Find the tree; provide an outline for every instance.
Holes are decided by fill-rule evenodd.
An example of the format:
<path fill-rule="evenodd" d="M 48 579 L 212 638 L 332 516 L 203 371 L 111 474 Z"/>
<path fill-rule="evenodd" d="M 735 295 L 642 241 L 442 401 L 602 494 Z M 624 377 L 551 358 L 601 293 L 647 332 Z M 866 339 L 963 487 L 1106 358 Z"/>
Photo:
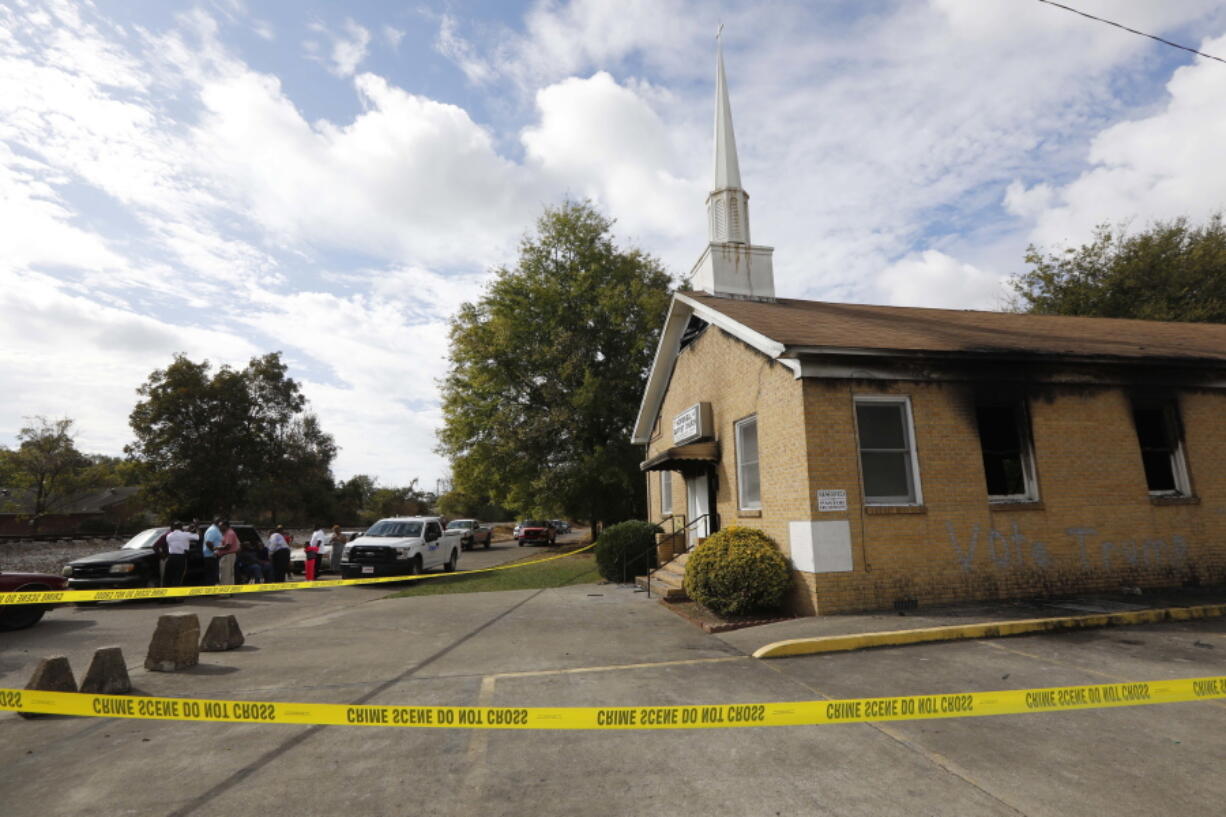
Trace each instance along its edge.
<path fill-rule="evenodd" d="M 1186 218 L 1156 222 L 1143 232 L 1129 235 L 1123 227 L 1098 226 L 1090 244 L 1049 252 L 1030 245 L 1025 260 L 1033 269 L 1009 280 L 1016 294 L 1013 305 L 1014 310 L 1046 314 L 1131 318 L 1166 321 L 1226 322 L 1226 226 L 1220 213 L 1200 226 L 1190 226 Z"/>
<path fill-rule="evenodd" d="M 520 513 L 561 514 L 598 523 L 640 516 L 645 512 L 644 486 L 637 467 L 642 450 L 630 442 L 630 433 L 670 296 L 669 278 L 656 259 L 636 249 L 618 250 L 610 234 L 612 223 L 587 202 L 569 202 L 547 209 L 537 223 L 537 233 L 522 240 L 516 266 L 499 268 L 480 300 L 462 305 L 450 328 L 451 365 L 443 384 L 444 427 L 440 433 L 440 452 L 451 458 L 455 490 L 472 497 L 482 497 Z"/>
<path fill-rule="evenodd" d="M 334 515 L 337 520 L 348 522 L 356 522 L 360 519 L 363 510 L 371 500 L 376 488 L 376 479 L 364 474 L 357 474 L 336 486 L 334 501 Z"/>
<path fill-rule="evenodd" d="M 223 366 L 214 372 L 207 361 L 196 363 L 179 354 L 167 368 L 154 371 L 137 391 L 141 398 L 129 417 L 136 440 L 124 450 L 143 467 L 145 491 L 154 507 L 169 515 L 208 517 L 214 514 L 228 515 L 254 501 L 259 509 L 275 514 L 286 509 L 298 511 L 323 497 L 331 499 L 332 480 L 330 466 L 337 450 L 331 437 L 322 431 L 314 415 L 304 413 L 306 401 L 297 382 L 290 378 L 278 352 L 252 359 L 242 371 Z"/>
<path fill-rule="evenodd" d="M 12 489 L 24 490 L 28 498 L 24 506 L 28 509 L 31 526 L 36 530 L 40 519 L 56 510 L 80 492 L 85 482 L 82 478 L 91 464 L 91 460 L 76 448 L 73 427 L 74 421 L 68 418 L 51 421 L 42 416 L 38 416 L 18 433 L 19 446 L 16 450 L 3 452 L 5 464 L 2 469 L 10 490 L 9 502 L 13 503 Z"/>
<path fill-rule="evenodd" d="M 330 465 L 335 457 L 337 449 L 333 438 L 322 430 L 317 417 L 312 412 L 283 419 L 284 425 L 276 428 L 273 444 L 266 452 L 265 473 L 253 486 L 248 502 L 255 507 L 268 512 L 271 522 L 275 524 L 284 516 L 311 523 L 332 521 L 336 512 L 336 495 Z"/>

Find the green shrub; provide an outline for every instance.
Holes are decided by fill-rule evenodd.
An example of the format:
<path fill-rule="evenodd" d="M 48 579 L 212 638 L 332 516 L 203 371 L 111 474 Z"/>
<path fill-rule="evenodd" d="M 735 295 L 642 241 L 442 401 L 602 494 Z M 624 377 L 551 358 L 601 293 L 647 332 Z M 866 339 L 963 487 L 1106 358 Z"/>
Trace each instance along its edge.
<path fill-rule="evenodd" d="M 645 521 L 631 520 L 608 527 L 601 532 L 595 546 L 595 556 L 600 574 L 606 581 L 625 582 L 637 575 L 643 575 L 657 566 L 655 535 L 661 531 L 657 525 Z"/>
<path fill-rule="evenodd" d="M 687 563 L 684 584 L 687 596 L 720 615 L 737 615 L 776 608 L 781 604 L 790 584 L 791 572 L 787 562 L 772 539 L 759 530 L 740 526 L 730 526 L 712 535 L 692 551 Z"/>

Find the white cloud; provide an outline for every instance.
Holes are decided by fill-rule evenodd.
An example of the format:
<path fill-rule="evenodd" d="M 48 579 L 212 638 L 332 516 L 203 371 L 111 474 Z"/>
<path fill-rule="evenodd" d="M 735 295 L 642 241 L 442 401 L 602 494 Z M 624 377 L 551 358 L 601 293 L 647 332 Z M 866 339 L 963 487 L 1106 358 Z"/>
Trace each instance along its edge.
<path fill-rule="evenodd" d="M 517 166 L 499 156 L 488 133 L 471 120 L 464 109 L 407 93 L 372 73 L 355 76 L 354 87 L 366 110 L 350 124 L 307 123 L 272 78 L 249 72 L 208 81 L 200 91 L 205 112 L 193 135 L 198 165 L 209 170 L 226 195 L 286 247 L 301 243 L 354 249 L 389 259 L 445 264 L 491 262 L 525 221 L 523 214 L 538 208 L 529 195 L 530 181 Z"/>
<path fill-rule="evenodd" d="M 125 421 L 137 398 L 135 390 L 153 370 L 169 364 L 175 352 L 184 352 L 194 359 L 242 365 L 259 347 L 226 331 L 207 328 L 205 313 L 181 308 L 152 317 L 101 303 L 87 291 L 79 291 L 44 274 L 0 269 L 0 310 L 6 317 L 0 324 L 0 370 L 4 387 L 0 389 L 0 428 L 15 434 L 24 415 L 69 416 L 75 418 L 84 450 L 115 454 L 131 439 Z"/>
<path fill-rule="evenodd" d="M 311 23 L 309 28 L 331 40 L 331 47 L 324 60 L 319 53 L 320 45 L 314 41 L 308 41 L 304 44 L 312 58 L 324 62 L 330 72 L 339 77 L 346 77 L 354 75 L 358 66 L 368 55 L 371 38 L 370 31 L 349 17 L 342 24 L 342 32 L 333 32 L 321 23 Z"/>
<path fill-rule="evenodd" d="M 891 305 L 998 310 L 1004 303 L 1007 292 L 1000 276 L 960 261 L 938 250 L 927 250 L 904 257 L 891 264 L 878 274 L 875 284 L 885 303 Z"/>
<path fill-rule="evenodd" d="M 489 62 L 477 55 L 472 45 L 458 33 L 458 22 L 451 15 L 443 14 L 439 22 L 439 29 L 435 42 L 435 47 L 438 52 L 454 62 L 461 70 L 470 82 L 477 84 L 488 82 L 494 78 L 495 73 Z"/>
<path fill-rule="evenodd" d="M 1226 143 L 1226 72 L 1220 64 L 1199 58 L 1195 64 L 1178 69 L 1166 86 L 1169 96 L 1164 107 L 1152 115 L 1108 126 L 1092 140 L 1087 156 L 1091 166 L 1070 183 L 1053 190 L 1041 182 L 1025 189 L 1018 183 L 1009 187 L 1014 199 L 1039 199 L 1042 206 L 1012 210 L 1034 222 L 1032 238 L 1041 245 L 1060 245 L 1086 241 L 1096 224 L 1130 222 L 1139 227 L 1152 220 L 1188 216 L 1198 221 L 1226 207 L 1226 166 L 1221 161 L 1222 145 Z M 1226 36 L 1206 41 L 1202 49 L 1210 53 L 1226 52 Z"/>
<path fill-rule="evenodd" d="M 341 446 L 338 473 L 375 472 L 391 483 L 438 476 L 445 466 L 432 452 L 440 412 L 434 380 L 445 370 L 446 315 L 478 293 L 491 264 L 512 260 L 516 241 L 543 206 L 567 194 L 592 197 L 617 221 L 617 228 L 684 275 L 705 242 L 704 200 L 710 173 L 714 12 L 709 5 L 681 0 L 544 0 L 532 6 L 518 31 L 485 21 L 440 17 L 436 48 L 460 66 L 484 104 L 464 107 L 420 93 L 424 85 L 360 71 L 374 33 L 395 49 L 405 34 L 378 21 L 315 27 L 314 57 L 350 82 L 330 84 L 358 114 L 321 116 L 319 101 L 291 98 L 294 81 L 254 70 L 225 42 L 229 30 L 203 10 L 186 11 L 167 30 L 121 29 L 91 6 L 48 1 L 42 8 L 0 6 L 0 224 L 0 307 L 21 317 L 0 330 L 0 429 L 31 413 L 77 416 L 89 438 L 114 450 L 123 440 L 135 385 L 176 351 L 241 364 L 249 354 L 280 348 Z M 754 240 L 775 245 L 778 291 L 786 296 L 993 308 L 1027 238 L 1077 236 L 1102 219 L 1212 210 L 1224 185 L 1216 150 L 1222 142 L 1221 75 L 1193 65 L 1171 78 L 1169 100 L 1154 98 L 1157 45 L 1036 3 L 932 0 L 897 4 L 847 21 L 850 6 L 732 3 L 722 13 L 743 177 L 751 195 Z M 1226 18 L 1209 0 L 1172 4 L 1084 0 L 1084 6 L 1163 32 L 1191 22 L 1219 32 Z M 226 26 L 259 26 L 234 2 Z M 209 329 L 198 329 L 201 314 L 222 316 Z M 92 399 L 77 409 L 82 386 Z"/>
<path fill-rule="evenodd" d="M 400 44 L 405 36 L 407 32 L 390 25 L 383 25 L 381 31 L 384 38 L 388 45 L 394 50 L 398 49 Z"/>
<path fill-rule="evenodd" d="M 700 238 L 705 219 L 702 203 L 706 190 L 698 181 L 677 176 L 685 167 L 684 144 L 638 92 L 620 85 L 606 72 L 599 72 L 587 79 L 571 78 L 541 89 L 536 96 L 539 123 L 524 130 L 521 136 L 529 160 L 570 190 L 590 198 L 618 217 L 620 230 L 635 234 L 655 234 L 673 238 Z"/>
<path fill-rule="evenodd" d="M 270 22 L 263 20 L 251 20 L 251 29 L 262 39 L 269 42 L 275 40 L 276 36 L 275 30 Z"/>

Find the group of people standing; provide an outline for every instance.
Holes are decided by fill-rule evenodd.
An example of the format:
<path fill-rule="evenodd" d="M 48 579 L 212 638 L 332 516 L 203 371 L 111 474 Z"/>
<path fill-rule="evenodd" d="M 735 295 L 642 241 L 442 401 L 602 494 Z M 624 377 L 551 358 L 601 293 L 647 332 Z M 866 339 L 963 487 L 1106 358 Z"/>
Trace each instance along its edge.
<path fill-rule="evenodd" d="M 279 524 L 269 533 L 267 546 L 255 541 L 242 542 L 228 520 L 218 518 L 200 535 L 195 521 L 187 528 L 178 520 L 153 546 L 162 561 L 162 585 L 166 587 L 182 586 L 186 574 L 189 551 L 199 541 L 203 567 L 202 585 L 208 586 L 255 582 L 285 582 L 290 577 L 292 536 Z M 330 568 L 338 573 L 346 538 L 337 524 L 327 532 L 322 524 L 317 524 L 305 549 L 305 572 L 307 581 L 316 579 L 322 572 L 321 551 L 324 545 L 330 546 Z"/>

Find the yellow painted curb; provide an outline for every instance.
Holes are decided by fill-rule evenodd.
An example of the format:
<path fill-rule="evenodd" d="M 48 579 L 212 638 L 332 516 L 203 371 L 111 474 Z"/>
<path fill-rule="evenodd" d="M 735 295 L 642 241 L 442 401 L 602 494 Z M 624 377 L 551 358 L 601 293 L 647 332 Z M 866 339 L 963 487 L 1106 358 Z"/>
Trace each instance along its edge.
<path fill-rule="evenodd" d="M 775 658 L 857 650 L 876 647 L 897 646 L 943 641 L 1002 637 L 1041 632 L 1210 618 L 1226 615 L 1226 603 L 1188 607 L 1162 608 L 1117 613 L 1018 620 L 942 626 L 902 630 L 784 640 L 765 645 L 753 653 L 754 658 Z"/>

